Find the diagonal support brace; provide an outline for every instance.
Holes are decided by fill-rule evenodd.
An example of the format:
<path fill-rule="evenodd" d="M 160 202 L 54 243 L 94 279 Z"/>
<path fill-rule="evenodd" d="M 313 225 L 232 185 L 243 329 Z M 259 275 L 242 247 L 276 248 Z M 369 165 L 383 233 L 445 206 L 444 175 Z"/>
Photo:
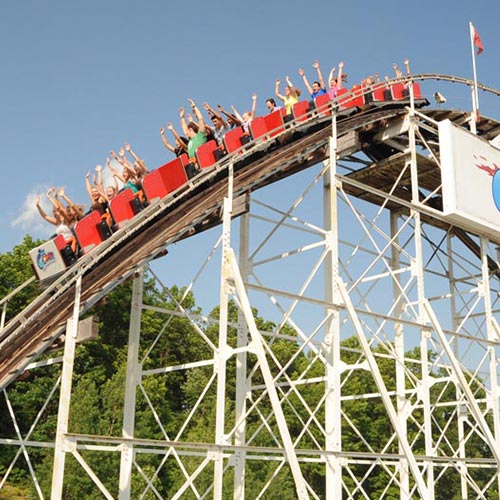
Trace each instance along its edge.
<path fill-rule="evenodd" d="M 428 300 L 424 300 L 424 308 L 428 316 L 429 320 L 438 336 L 441 344 L 451 364 L 452 369 L 463 393 L 467 400 L 469 408 L 474 417 L 477 424 L 481 430 L 486 441 L 497 463 L 500 465 L 500 451 L 495 439 L 477 402 L 458 361 L 448 341 Z"/>
<path fill-rule="evenodd" d="M 306 483 L 302 474 L 291 436 L 287 426 L 284 413 L 280 403 L 272 374 L 267 360 L 263 343 L 255 322 L 246 290 L 240 272 L 234 252 L 231 248 L 227 250 L 231 272 L 244 316 L 246 321 L 265 384 L 271 403 L 283 443 L 285 455 L 293 476 L 299 500 L 309 500 L 309 495 L 307 491 Z"/>
<path fill-rule="evenodd" d="M 412 451 L 405 432 L 401 428 L 396 411 L 384 382 L 375 358 L 365 335 L 360 321 L 353 306 L 345 285 L 341 279 L 338 280 L 339 291 L 353 325 L 378 389 L 381 395 L 382 400 L 397 436 L 419 491 L 421 498 L 429 498 L 427 486 L 425 482 L 421 471 L 418 466 L 416 459 Z"/>

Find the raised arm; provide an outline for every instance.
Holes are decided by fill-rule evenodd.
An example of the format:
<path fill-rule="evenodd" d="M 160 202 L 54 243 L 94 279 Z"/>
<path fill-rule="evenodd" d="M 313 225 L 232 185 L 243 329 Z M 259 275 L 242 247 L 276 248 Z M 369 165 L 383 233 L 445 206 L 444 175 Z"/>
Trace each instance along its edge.
<path fill-rule="evenodd" d="M 57 225 L 57 222 L 55 218 L 48 215 L 41 206 L 40 203 L 40 197 L 38 196 L 35 200 L 35 204 L 38 211 L 41 217 L 48 222 L 52 224 Z"/>
<path fill-rule="evenodd" d="M 318 60 L 315 60 L 313 63 L 313 67 L 316 69 L 318 77 L 318 80 L 320 84 L 320 88 L 326 90 L 326 86 L 324 80 L 321 70 L 320 65 Z"/>
<path fill-rule="evenodd" d="M 90 171 L 88 171 L 85 178 L 86 188 L 89 197 L 92 201 L 92 185 L 90 179 L 90 175 L 91 175 Z"/>
<path fill-rule="evenodd" d="M 251 111 L 252 119 L 255 118 L 256 114 L 257 104 L 257 95 L 258 94 L 254 93 L 252 95 L 252 107 Z"/>
<path fill-rule="evenodd" d="M 129 143 L 126 143 L 125 146 L 125 150 L 130 153 L 134 160 L 143 166 L 143 168 L 145 168 L 144 161 L 138 157 L 138 156 L 132 148 Z"/>
<path fill-rule="evenodd" d="M 80 205 L 76 205 L 66 194 L 64 188 L 60 188 L 59 193 L 59 194 L 63 200 L 64 199 L 68 205 L 72 212 L 74 216 L 77 220 L 81 219 L 84 215 L 83 207 Z"/>
<path fill-rule="evenodd" d="M 409 75 L 411 74 L 409 62 L 409 60 L 407 57 L 404 61 L 404 63 L 406 70 L 406 74 Z"/>
<path fill-rule="evenodd" d="M 227 127 L 228 125 L 226 121 L 222 115 L 214 109 L 207 103 L 204 103 L 204 108 L 207 112 L 208 114 L 212 114 L 213 116 L 217 118 L 222 122 L 223 126 L 223 127 Z"/>
<path fill-rule="evenodd" d="M 111 162 L 109 158 L 107 158 L 106 162 L 107 166 L 110 171 L 112 175 L 113 181 L 113 186 L 115 190 L 115 192 L 118 192 L 117 172 L 116 171 L 112 165 Z"/>
<path fill-rule="evenodd" d="M 126 170 L 131 178 L 135 178 L 136 174 L 134 169 L 130 164 L 125 156 L 125 152 L 123 148 L 120 148 L 119 153 L 119 157 L 114 151 L 110 151 L 111 156 L 122 166 L 123 170 Z M 122 174 L 115 170 L 116 176 L 122 183 L 126 182 Z"/>
<path fill-rule="evenodd" d="M 302 78 L 308 92 L 311 94 L 313 93 L 313 90 L 307 78 L 303 69 L 301 68 L 299 68 L 298 72 L 299 74 Z M 290 81 L 289 85 L 292 86 Z"/>
<path fill-rule="evenodd" d="M 206 131 L 206 126 L 203 117 L 202 113 L 201 113 L 193 99 L 189 98 L 188 98 L 191 108 L 198 122 L 198 124 L 197 122 L 199 132 L 205 133 Z"/>
<path fill-rule="evenodd" d="M 331 82 L 334 78 L 336 68 L 334 67 L 333 66 L 329 73 L 328 80 L 330 88 L 331 86 Z"/>
<path fill-rule="evenodd" d="M 137 161 L 141 161 L 131 147 L 129 143 L 125 143 L 124 147 L 126 152 L 130 153 L 130 154 L 136 162 Z"/>
<path fill-rule="evenodd" d="M 59 200 L 57 200 L 57 194 L 56 190 L 53 186 L 52 188 L 49 188 L 46 194 L 47 197 L 50 202 L 56 210 L 61 208 Z"/>
<path fill-rule="evenodd" d="M 61 201 L 58 197 L 57 191 L 56 188 L 52 187 L 47 191 L 46 195 L 50 202 L 53 206 L 55 211 L 56 211 L 62 215 L 65 220 L 69 217 L 67 217 L 66 209 L 62 202 Z"/>
<path fill-rule="evenodd" d="M 284 102 L 285 98 L 280 92 L 280 87 L 281 81 L 280 79 L 276 79 L 275 88 L 275 94 L 280 100 Z"/>
<path fill-rule="evenodd" d="M 173 126 L 172 122 L 168 122 L 167 127 L 169 130 L 173 135 L 177 141 L 178 143 L 180 148 L 185 152 L 187 152 L 187 147 L 186 140 L 180 136 Z M 175 149 L 174 147 L 174 151 L 175 153 Z"/>
<path fill-rule="evenodd" d="M 115 177 L 124 184 L 126 183 L 126 181 L 122 173 L 117 171 L 115 171 Z"/>
<path fill-rule="evenodd" d="M 242 116 L 235 107 L 234 105 L 231 105 L 231 110 L 232 108 L 233 113 L 236 117 L 239 122 L 242 123 L 244 122 L 244 120 Z"/>
<path fill-rule="evenodd" d="M 98 193 L 102 198 L 106 199 L 106 195 L 104 189 L 100 187 L 96 186 L 96 189 Z"/>
<path fill-rule="evenodd" d="M 294 86 L 289 76 L 286 76 L 286 81 L 288 86 L 290 90 L 290 94 L 291 96 L 295 96 L 297 98 L 299 97 L 301 92 L 298 88 Z"/>
<path fill-rule="evenodd" d="M 125 170 L 128 172 L 130 180 L 132 181 L 136 180 L 137 176 L 135 169 L 129 164 L 130 165 L 125 165 L 123 166 L 123 170 Z M 125 180 L 124 182 L 126 182 Z"/>
<path fill-rule="evenodd" d="M 110 156 L 121 165 L 123 166 L 123 159 L 118 156 L 112 149 L 110 152 Z"/>
<path fill-rule="evenodd" d="M 136 170 L 138 175 L 141 176 L 145 175 L 148 171 L 148 170 L 143 160 L 139 158 L 137 154 L 135 152 L 131 147 L 129 143 L 125 143 L 125 150 L 130 153 L 134 160 L 134 164 L 138 166 L 133 170 Z"/>
<path fill-rule="evenodd" d="M 95 169 L 97 173 L 97 175 L 96 188 L 101 192 L 105 191 L 104 190 L 102 180 L 102 167 L 101 165 L 97 165 Z"/>
<path fill-rule="evenodd" d="M 341 60 L 338 65 L 337 83 L 337 87 L 338 89 L 342 88 L 343 78 L 343 70 L 344 64 Z"/>
<path fill-rule="evenodd" d="M 241 126 L 242 123 L 241 122 L 234 113 L 230 113 L 228 112 L 219 104 L 217 109 L 229 119 L 233 120 L 238 126 Z"/>
<path fill-rule="evenodd" d="M 64 200 L 65 200 L 68 205 L 69 206 L 73 205 L 73 203 L 70 199 L 66 194 L 64 188 L 60 188 L 59 191 L 59 196 Z"/>
<path fill-rule="evenodd" d="M 162 126 L 162 128 L 160 128 L 160 133 L 162 140 L 163 143 L 166 148 L 173 153 L 175 153 L 175 149 L 173 145 L 169 143 L 165 135 L 165 130 Z"/>
<path fill-rule="evenodd" d="M 109 169 L 112 174 L 115 183 L 115 187 L 116 187 L 118 191 L 118 186 L 117 179 L 121 181 L 123 183 L 125 183 L 125 181 L 121 173 L 119 172 L 112 166 L 111 161 L 108 160 L 107 165 Z"/>
<path fill-rule="evenodd" d="M 179 115 L 181 123 L 181 127 L 183 131 L 184 135 L 187 135 L 187 125 L 185 115 L 185 110 L 182 106 L 179 110 Z"/>
<path fill-rule="evenodd" d="M 132 175 L 134 175 L 134 171 L 135 172 L 133 167 L 128 160 L 126 156 L 125 149 L 120 147 L 119 154 L 122 160 L 121 165 L 122 163 L 123 168 L 127 169 L 130 173 Z"/>

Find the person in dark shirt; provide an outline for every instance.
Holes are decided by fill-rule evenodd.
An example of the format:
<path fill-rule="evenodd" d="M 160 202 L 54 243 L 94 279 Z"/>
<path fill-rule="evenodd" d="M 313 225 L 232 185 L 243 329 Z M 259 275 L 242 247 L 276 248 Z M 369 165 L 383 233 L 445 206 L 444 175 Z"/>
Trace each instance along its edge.
<path fill-rule="evenodd" d="M 266 107 L 268 110 L 269 114 L 282 108 L 280 107 L 282 106 L 278 106 L 274 98 L 268 98 L 265 102 Z"/>
<path fill-rule="evenodd" d="M 227 111 L 222 107 L 219 103 L 217 107 L 219 112 L 223 114 L 227 119 L 227 122 L 231 129 L 235 129 L 233 128 L 243 125 L 240 121 L 234 114 Z"/>
<path fill-rule="evenodd" d="M 97 182 L 95 174 L 91 182 L 90 178 L 91 174 L 89 170 L 86 175 L 86 187 L 91 203 L 90 209 L 87 214 L 93 211 L 93 210 L 97 210 L 101 215 L 105 214 L 107 209 L 107 202 L 104 196 L 102 196 L 97 187 L 100 181 L 102 172 L 102 167 L 99 165 L 96 166 L 97 178 Z"/>
<path fill-rule="evenodd" d="M 178 157 L 187 152 L 187 146 L 188 140 L 184 137 L 179 135 L 170 121 L 167 125 L 168 130 L 172 133 L 175 139 L 175 145 L 171 144 L 166 137 L 164 127 L 160 128 L 160 132 L 164 146 Z"/>

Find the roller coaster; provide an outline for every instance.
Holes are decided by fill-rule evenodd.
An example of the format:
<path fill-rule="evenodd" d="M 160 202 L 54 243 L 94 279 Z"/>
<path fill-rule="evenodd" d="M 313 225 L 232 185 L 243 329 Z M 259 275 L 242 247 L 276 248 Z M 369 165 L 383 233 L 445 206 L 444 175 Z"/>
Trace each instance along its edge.
<path fill-rule="evenodd" d="M 333 99 L 297 102 L 290 118 L 279 112 L 252 121 L 250 141 L 237 129 L 227 137 L 224 157 L 217 157 L 214 143 L 198 151 L 199 174 L 189 179 L 185 174 L 186 159 L 179 158 L 151 172 L 143 185 L 148 203 L 137 214 L 131 209 L 131 193 L 123 193 L 113 207 L 118 229 L 106 239 L 96 229 L 97 221 L 90 215 L 76 231 L 83 255 L 48 279 L 41 294 L 21 312 L 5 322 L 7 306 L 17 290 L 0 301 L 3 311 L 0 332 L 0 387 L 4 392 L 43 354 L 64 338 L 64 358 L 51 500 L 62 499 L 65 455 L 72 452 L 106 498 L 130 499 L 134 454 L 154 452 L 178 457 L 193 455 L 200 457 L 196 471 L 183 471 L 185 482 L 170 498 L 224 498 L 228 495 L 223 478 L 231 468 L 234 499 L 246 499 L 245 473 L 248 463 L 260 460 L 277 462 L 274 476 L 263 481 L 256 498 L 265 498 L 271 484 L 286 468 L 293 479 L 297 498 L 371 498 L 364 479 L 383 470 L 389 484 L 381 499 L 396 489 L 403 498 L 438 499 L 438 490 L 451 480 L 464 498 L 500 498 L 500 420 L 498 382 L 500 328 L 494 318 L 499 294 L 499 263 L 496 250 L 500 237 L 493 222 L 477 223 L 461 214 L 449 215 L 443 161 L 446 134 L 466 134 L 495 158 L 497 149 L 489 143 L 500 135 L 500 121 L 483 116 L 478 121 L 467 111 L 430 108 L 417 82 L 447 82 L 472 88 L 474 81 L 449 75 L 421 73 L 367 87 L 356 86 Z M 134 279 L 135 325 L 130 331 L 139 336 L 142 271 L 173 245 L 215 226 L 222 227 L 219 343 L 210 362 L 217 381 L 217 418 L 214 443 L 190 443 L 180 437 L 158 441 L 134 439 L 133 422 L 124 417 L 123 438 L 74 435 L 67 432 L 72 370 L 79 318 L 122 282 Z M 306 198 L 308 191 L 322 185 L 322 228 L 293 216 L 295 206 L 274 210 L 276 228 L 298 225 L 316 234 L 322 252 L 297 290 L 282 290 L 252 278 L 253 267 L 275 261 L 279 257 L 257 259 L 259 247 L 250 255 L 248 245 L 254 197 L 265 188 L 300 173 L 314 177 L 299 199 Z M 249 294 L 261 293 L 275 304 L 282 301 L 280 327 L 286 323 L 298 332 L 291 342 L 312 353 L 311 364 L 293 381 L 269 351 L 275 338 L 287 338 L 279 331 L 265 335 L 255 327 Z M 392 426 L 386 445 L 377 450 L 356 427 L 349 412 L 350 402 L 357 398 L 380 401 Z M 94 445 L 120 448 L 121 458 L 119 494 L 115 497 L 86 465 L 78 450 Z M 243 426 L 265 397 L 276 423 L 274 449 L 255 445 Z M 225 373 L 230 357 L 238 361 L 235 422 L 225 422 Z M 227 302 L 232 296 L 239 304 L 241 337 L 239 346 L 227 347 Z M 303 331 L 292 316 L 299 303 L 322 311 L 317 330 Z M 370 372 L 377 390 L 366 394 L 347 393 L 344 382 L 359 372 Z M 359 343 L 350 362 L 345 362 L 341 339 L 352 333 Z M 310 407 L 299 387 L 323 385 L 323 396 Z M 346 426 L 359 435 L 359 450 L 343 448 L 342 436 Z M 384 358 L 393 362 L 394 388 L 382 380 L 379 365 Z M 324 469 L 324 484 L 320 491 L 308 480 L 312 463 Z M 292 395 L 299 401 L 293 410 L 303 425 L 303 432 L 289 426 L 287 413 Z M 322 296 L 306 292 L 319 268 L 322 272 Z M 208 470 L 214 479 L 209 491 L 199 491 L 198 474 Z M 232 248 L 231 229 L 238 219 L 240 228 L 240 256 Z M 295 249 L 278 254 L 280 259 L 309 251 L 310 243 L 297 244 Z M 474 435 L 482 441 L 487 451 L 479 458 L 471 448 Z M 417 344 L 421 358 L 409 360 L 404 349 Z M 135 391 L 126 394 L 126 412 L 133 413 Z M 138 355 L 129 359 L 129 372 L 138 374 Z M 313 378 L 307 371 L 318 362 L 324 374 Z M 0 444 L 25 446 L 21 438 L 0 440 Z M 459 437 L 456 443 L 445 438 L 451 426 Z M 260 415 L 262 429 L 270 426 L 269 415 Z M 498 96 L 498 90 L 479 84 L 480 90 Z M 253 384 L 251 373 L 260 372 L 261 382 Z M 146 490 L 154 491 L 154 478 L 148 478 Z M 249 353 L 256 357 L 255 365 L 247 366 Z M 427 357 L 429 349 L 438 353 L 436 358 Z M 475 477 L 480 468 L 487 479 Z M 453 400 L 443 398 L 451 389 Z M 445 421 L 436 414 L 447 412 Z"/>

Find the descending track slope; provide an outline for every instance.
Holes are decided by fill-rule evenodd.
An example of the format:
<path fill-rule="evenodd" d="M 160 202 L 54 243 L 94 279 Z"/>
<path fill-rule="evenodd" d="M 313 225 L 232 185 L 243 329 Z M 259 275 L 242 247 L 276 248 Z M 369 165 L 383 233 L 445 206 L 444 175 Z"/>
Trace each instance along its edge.
<path fill-rule="evenodd" d="M 76 279 L 82 277 L 81 312 L 86 311 L 107 293 L 132 275 L 140 265 L 154 258 L 168 245 L 197 233 L 220 222 L 223 201 L 227 193 L 228 169 L 234 169 L 234 196 L 243 198 L 253 191 L 325 160 L 329 157 L 329 142 L 332 135 L 332 117 L 312 112 L 307 121 L 291 122 L 284 132 L 268 141 L 255 141 L 240 152 L 225 158 L 196 178 L 176 194 L 151 205 L 97 248 L 82 258 L 23 311 L 10 321 L 0 333 L 0 388 L 4 388 L 25 370 L 34 359 L 52 345 L 64 330 L 66 321 L 72 314 Z M 366 108 L 339 112 L 336 119 L 336 130 L 338 141 L 337 155 L 340 160 L 356 153 L 363 154 L 369 161 L 345 176 L 351 179 L 346 188 L 350 194 L 391 208 L 391 197 L 388 201 L 382 195 L 390 191 L 393 179 L 401 164 L 401 152 L 394 144 L 394 136 L 389 141 L 383 138 L 384 131 L 404 121 L 408 114 L 410 100 L 395 102 L 388 102 Z M 437 166 L 425 158 L 421 158 L 422 168 L 419 173 L 421 183 L 429 192 L 437 189 L 441 181 Z M 426 110 L 421 112 L 435 121 L 449 119 L 466 127 L 469 113 L 443 110 Z M 484 118 L 478 125 L 478 134 L 489 140 L 500 133 L 500 122 Z M 471 86 L 472 81 L 444 75 L 416 75 L 414 79 L 448 80 Z M 411 195 L 403 189 L 390 195 L 407 202 Z M 434 208 L 439 209 L 439 195 L 433 198 Z M 415 104 L 419 107 L 429 104 L 424 99 Z M 484 89 L 498 95 L 498 91 L 480 85 Z M 436 219 L 436 225 L 444 225 Z"/>

